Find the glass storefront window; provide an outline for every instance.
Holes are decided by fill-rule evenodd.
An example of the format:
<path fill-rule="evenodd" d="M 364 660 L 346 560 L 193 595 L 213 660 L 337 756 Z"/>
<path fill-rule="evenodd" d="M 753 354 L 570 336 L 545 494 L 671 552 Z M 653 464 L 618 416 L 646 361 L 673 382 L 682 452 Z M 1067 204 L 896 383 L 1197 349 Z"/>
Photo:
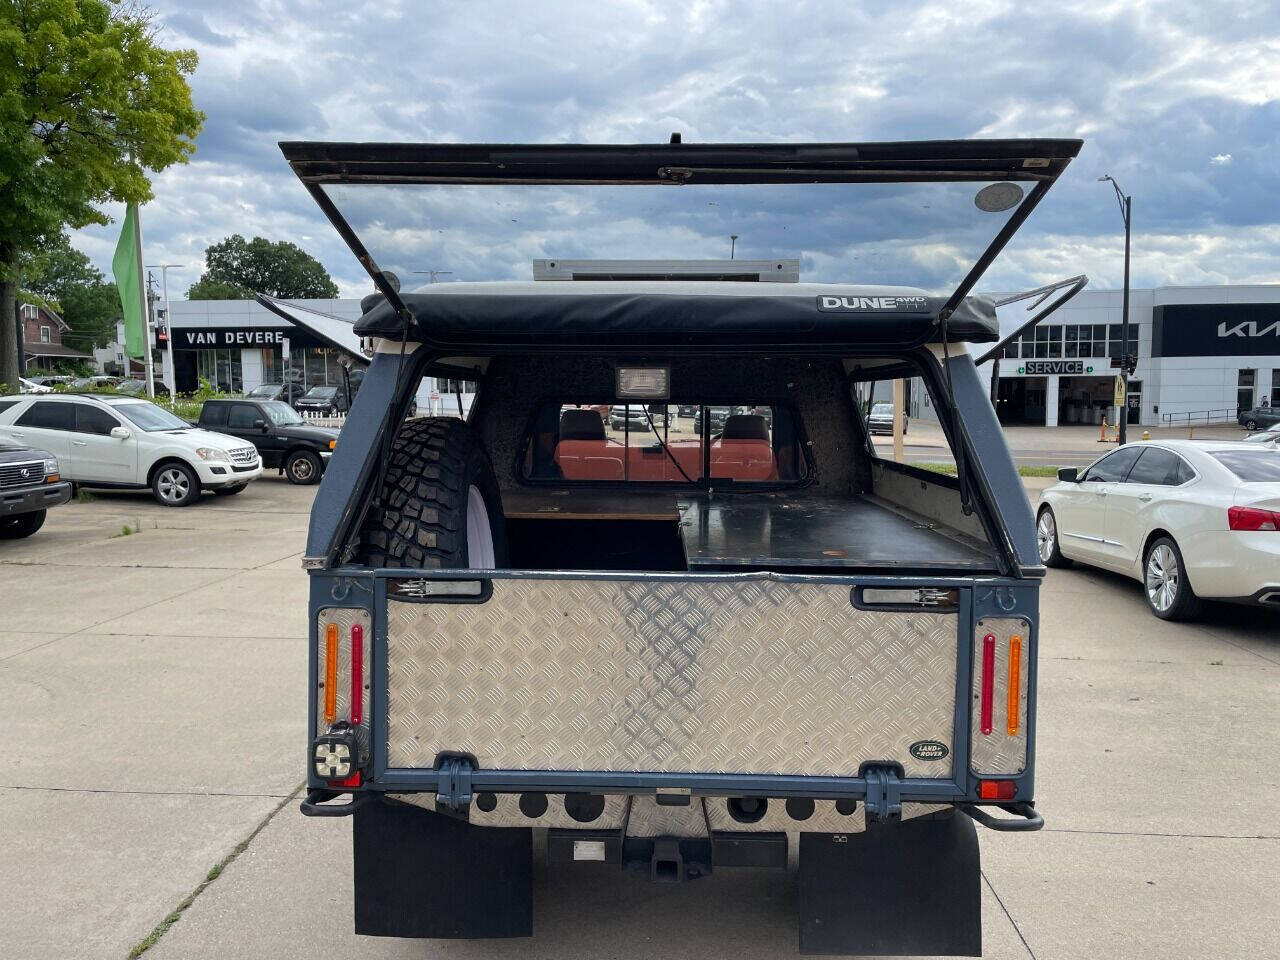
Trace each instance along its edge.
<path fill-rule="evenodd" d="M 197 375 L 219 389 L 226 392 L 237 393 L 243 391 L 243 382 L 241 358 L 241 350 L 237 349 L 197 350 Z"/>

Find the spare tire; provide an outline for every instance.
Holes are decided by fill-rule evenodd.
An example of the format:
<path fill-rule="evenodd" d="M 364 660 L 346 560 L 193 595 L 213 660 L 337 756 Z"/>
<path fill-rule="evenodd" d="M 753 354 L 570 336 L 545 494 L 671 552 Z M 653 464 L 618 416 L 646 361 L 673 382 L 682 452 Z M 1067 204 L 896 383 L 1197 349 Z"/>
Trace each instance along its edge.
<path fill-rule="evenodd" d="M 461 420 L 450 418 L 422 418 L 403 422 L 394 441 L 380 496 L 369 512 L 363 528 L 361 554 L 364 563 L 372 567 L 424 569 L 505 567 L 508 563 L 507 539 L 500 495 L 493 468 L 475 433 Z"/>

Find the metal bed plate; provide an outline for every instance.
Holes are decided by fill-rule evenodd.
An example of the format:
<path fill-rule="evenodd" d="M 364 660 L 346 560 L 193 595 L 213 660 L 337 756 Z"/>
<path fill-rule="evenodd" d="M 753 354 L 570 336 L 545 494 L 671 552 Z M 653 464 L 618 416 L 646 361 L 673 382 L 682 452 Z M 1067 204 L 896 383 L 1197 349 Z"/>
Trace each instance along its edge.
<path fill-rule="evenodd" d="M 441 751 L 473 754 L 484 769 L 673 772 L 856 776 L 864 761 L 897 761 L 908 777 L 951 777 L 957 658 L 957 619 L 955 613 L 870 611 L 853 608 L 848 585 L 761 581 L 494 579 L 488 601 L 471 603 L 387 602 L 387 766 L 394 768 L 430 768 Z M 947 748 L 938 759 L 918 759 L 909 748 L 920 741 L 936 741 Z"/>

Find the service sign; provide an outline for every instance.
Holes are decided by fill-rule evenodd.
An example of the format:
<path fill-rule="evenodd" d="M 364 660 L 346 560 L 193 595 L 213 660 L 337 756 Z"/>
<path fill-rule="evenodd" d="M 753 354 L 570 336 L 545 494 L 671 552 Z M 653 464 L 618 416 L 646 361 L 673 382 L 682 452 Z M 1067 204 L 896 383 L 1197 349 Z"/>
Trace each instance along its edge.
<path fill-rule="evenodd" d="M 1082 375 L 1086 373 L 1084 360 L 1027 360 L 1024 364 L 1024 372 L 1028 375 Z M 1086 372 L 1092 372 L 1092 367 Z"/>

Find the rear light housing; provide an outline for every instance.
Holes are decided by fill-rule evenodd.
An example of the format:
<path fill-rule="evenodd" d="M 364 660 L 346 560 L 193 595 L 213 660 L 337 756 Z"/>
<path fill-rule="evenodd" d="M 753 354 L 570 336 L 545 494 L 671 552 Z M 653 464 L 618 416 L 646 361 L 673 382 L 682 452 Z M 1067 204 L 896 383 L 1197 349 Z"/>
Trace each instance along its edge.
<path fill-rule="evenodd" d="M 316 651 L 317 661 L 315 699 L 316 725 L 313 735 L 312 772 L 332 789 L 360 787 L 367 778 L 365 771 L 370 758 L 370 649 L 367 640 L 372 618 L 366 609 L 326 608 L 319 612 L 316 628 Z"/>
<path fill-rule="evenodd" d="M 1280 512 L 1255 507 L 1237 506 L 1231 506 L 1228 510 L 1228 519 L 1229 529 L 1235 531 L 1275 531 L 1280 530 Z"/>
<path fill-rule="evenodd" d="M 1034 655 L 1030 622 L 1018 616 L 987 616 L 977 622 L 972 642 L 969 770 L 976 778 L 996 778 L 1017 776 L 1026 769 L 1028 751 L 1030 670 Z"/>

